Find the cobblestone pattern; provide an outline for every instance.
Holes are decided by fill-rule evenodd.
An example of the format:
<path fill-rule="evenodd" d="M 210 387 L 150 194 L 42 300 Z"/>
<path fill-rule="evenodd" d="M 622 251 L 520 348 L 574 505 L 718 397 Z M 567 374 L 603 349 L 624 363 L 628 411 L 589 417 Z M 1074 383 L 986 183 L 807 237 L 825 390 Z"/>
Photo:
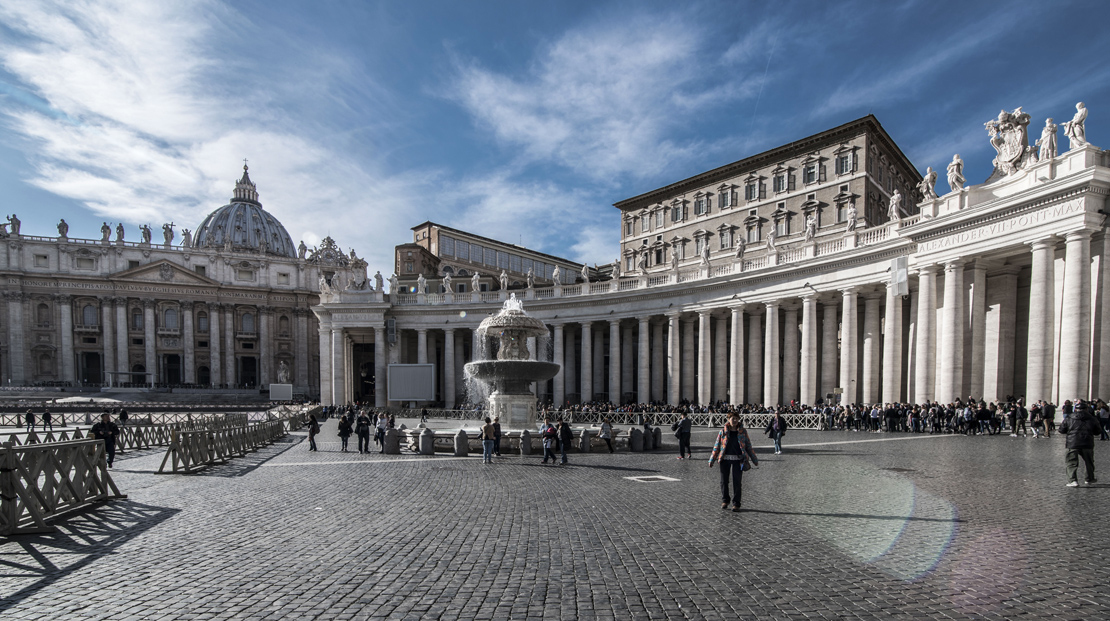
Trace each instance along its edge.
<path fill-rule="evenodd" d="M 783 456 L 774 456 L 768 440 L 753 432 L 763 467 L 745 475 L 744 512 L 721 512 L 717 473 L 705 465 L 714 430 L 696 430 L 694 460 L 677 461 L 676 452 L 571 454 L 569 467 L 540 465 L 540 456 L 503 458 L 483 466 L 478 455 L 466 458 L 339 454 L 334 421 L 327 421 L 316 453 L 308 452 L 305 434 L 197 475 L 153 475 L 163 451 L 130 452 L 118 458 L 112 475 L 130 497 L 62 520 L 59 533 L 0 541 L 0 616 L 6 619 L 277 619 L 300 618 L 351 619 L 677 619 L 1108 618 L 1110 563 L 1105 525 L 1110 487 L 1064 488 L 1062 440 L 951 436 L 937 437 L 790 431 Z M 656 473 L 681 481 L 645 483 L 625 479 Z M 1095 463 L 1110 464 L 1110 449 L 1100 442 Z"/>

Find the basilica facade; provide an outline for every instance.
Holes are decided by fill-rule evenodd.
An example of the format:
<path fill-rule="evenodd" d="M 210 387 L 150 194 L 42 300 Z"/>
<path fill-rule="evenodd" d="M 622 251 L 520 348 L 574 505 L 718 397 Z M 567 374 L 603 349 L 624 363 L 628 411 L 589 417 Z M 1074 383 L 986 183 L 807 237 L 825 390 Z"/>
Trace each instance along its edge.
<path fill-rule="evenodd" d="M 311 251 L 302 243 L 296 247 L 283 225 L 263 208 L 245 165 L 230 202 L 211 213 L 194 232 L 184 228 L 179 241 L 171 223 L 157 233 L 144 224 L 136 241 L 128 241 L 122 224 L 113 229 L 105 222 L 99 238 L 72 237 L 66 222 L 59 222 L 57 236 L 29 235 L 22 231 L 17 216 L 3 232 L 0 270 L 6 313 L 0 313 L 0 366 L 5 386 L 172 387 L 203 389 L 264 388 L 271 383 L 290 383 L 303 395 L 319 394 L 319 325 L 310 308 L 318 303 L 320 286 L 365 286 L 366 262 L 340 251 L 330 237 Z"/>

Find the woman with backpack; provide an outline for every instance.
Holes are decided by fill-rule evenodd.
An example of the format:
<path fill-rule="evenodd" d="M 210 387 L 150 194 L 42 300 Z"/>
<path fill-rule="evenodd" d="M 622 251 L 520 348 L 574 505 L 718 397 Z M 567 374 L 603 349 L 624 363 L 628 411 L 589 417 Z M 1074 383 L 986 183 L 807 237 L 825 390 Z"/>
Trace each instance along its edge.
<path fill-rule="evenodd" d="M 741 507 L 742 475 L 743 471 L 750 469 L 749 462 L 758 468 L 758 461 L 746 431 L 738 414 L 731 413 L 725 425 L 719 433 L 708 462 L 711 469 L 719 460 L 721 467 L 721 477 L 722 509 L 727 509 L 730 501 L 734 502 L 732 511 L 739 512 Z M 729 481 L 731 477 L 733 493 L 731 499 L 729 493 Z"/>

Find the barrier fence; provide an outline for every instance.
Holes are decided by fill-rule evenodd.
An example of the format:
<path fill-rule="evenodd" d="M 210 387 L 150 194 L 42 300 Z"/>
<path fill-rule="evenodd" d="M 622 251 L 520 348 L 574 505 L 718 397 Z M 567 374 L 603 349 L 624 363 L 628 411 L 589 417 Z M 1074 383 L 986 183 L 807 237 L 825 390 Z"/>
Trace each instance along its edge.
<path fill-rule="evenodd" d="M 86 439 L 16 446 L 9 442 L 4 443 L 0 449 L 0 535 L 50 532 L 56 530 L 45 522 L 59 514 L 98 502 L 127 497 L 116 487 L 108 472 L 103 441 Z"/>
<path fill-rule="evenodd" d="M 537 414 L 538 421 L 547 416 L 553 420 L 562 417 L 572 423 L 599 424 L 606 418 L 614 425 L 641 425 L 645 422 L 653 426 L 664 426 L 668 427 L 681 417 L 681 413 L 667 412 L 626 412 L 622 411 L 588 412 L 566 410 Z M 468 420 L 479 421 L 489 414 L 485 410 L 449 410 L 428 408 L 427 413 L 430 418 L 454 420 Z M 783 413 L 783 417 L 791 429 L 821 429 L 822 415 L 818 413 Z M 697 412 L 688 414 L 693 425 L 709 427 L 722 427 L 728 418 L 728 413 L 708 413 Z M 741 413 L 740 417 L 745 426 L 751 428 L 763 428 L 769 423 L 773 414 L 769 413 Z M 422 409 L 403 409 L 396 414 L 401 417 L 420 418 Z"/>
<path fill-rule="evenodd" d="M 129 411 L 129 424 L 151 424 L 204 423 L 204 421 L 222 421 L 231 426 L 246 424 L 250 412 L 246 411 L 227 412 L 161 411 Z M 86 409 L 79 412 L 52 412 L 52 426 L 63 426 L 79 424 L 91 424 L 99 421 L 103 409 Z M 24 427 L 26 423 L 24 413 L 0 413 L 0 427 Z M 42 409 L 33 409 L 36 427 L 43 427 Z"/>
<path fill-rule="evenodd" d="M 192 431 L 172 431 L 169 447 L 157 473 L 166 473 L 167 464 L 171 465 L 169 473 L 191 473 L 219 463 L 225 463 L 232 458 L 244 456 L 262 446 L 270 444 L 288 433 L 287 425 L 296 425 L 297 418 L 254 423 L 249 425 L 212 430 Z"/>

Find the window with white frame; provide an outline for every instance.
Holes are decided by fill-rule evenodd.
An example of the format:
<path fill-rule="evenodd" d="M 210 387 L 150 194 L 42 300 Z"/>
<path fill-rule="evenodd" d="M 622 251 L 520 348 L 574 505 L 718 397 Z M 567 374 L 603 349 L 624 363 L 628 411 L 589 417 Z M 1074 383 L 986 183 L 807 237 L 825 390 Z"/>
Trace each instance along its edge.
<path fill-rule="evenodd" d="M 718 195 L 718 203 L 720 208 L 726 208 L 735 206 L 737 203 L 737 191 L 730 189 L 722 189 Z"/>
<path fill-rule="evenodd" d="M 645 233 L 649 232 L 650 224 L 650 219 L 646 213 L 640 219 L 641 228 L 640 226 L 641 233 Z"/>
<path fill-rule="evenodd" d="M 806 185 L 816 183 L 818 179 L 818 165 L 815 161 L 814 163 L 806 164 L 803 169 L 803 180 Z"/>
<path fill-rule="evenodd" d="M 754 201 L 759 199 L 759 185 L 758 181 L 752 181 L 745 184 L 745 201 Z"/>
<path fill-rule="evenodd" d="M 773 180 L 773 190 L 775 193 L 779 193 L 787 191 L 787 176 L 786 172 L 781 172 L 774 175 Z"/>
<path fill-rule="evenodd" d="M 731 229 L 727 228 L 722 228 L 719 233 L 720 245 L 720 249 L 729 249 L 732 245 L 732 233 Z"/>
<path fill-rule="evenodd" d="M 97 326 L 97 310 L 92 304 L 86 304 L 82 309 L 82 325 L 87 326 Z"/>
<path fill-rule="evenodd" d="M 661 229 L 664 225 L 664 209 L 658 209 L 654 212 L 655 214 L 655 225 L 656 229 Z"/>
<path fill-rule="evenodd" d="M 631 271 L 635 269 L 635 258 L 630 255 L 626 257 L 626 265 L 625 267 L 626 271 Z"/>
<path fill-rule="evenodd" d="M 626 236 L 630 236 L 634 234 L 634 224 L 632 219 L 628 219 L 626 222 L 625 231 Z"/>
<path fill-rule="evenodd" d="M 703 236 L 698 236 L 695 241 L 695 252 L 699 257 L 702 253 L 707 239 Z"/>
<path fill-rule="evenodd" d="M 836 215 L 836 222 L 841 223 L 846 222 L 848 218 L 848 202 L 842 202 L 837 204 Z"/>
<path fill-rule="evenodd" d="M 207 333 L 209 330 L 209 318 L 207 313 L 202 311 L 197 314 L 197 331 L 203 333 Z"/>
<path fill-rule="evenodd" d="M 696 197 L 694 203 L 694 209 L 695 215 L 704 215 L 708 213 L 709 209 L 709 200 L 707 195 L 701 195 Z"/>
<path fill-rule="evenodd" d="M 671 206 L 671 218 L 672 222 L 676 222 L 685 221 L 687 213 L 686 212 L 687 209 L 684 203 L 677 203 Z"/>
<path fill-rule="evenodd" d="M 177 309 L 166 309 L 164 313 L 164 328 L 171 330 L 175 330 L 179 329 L 178 324 L 178 314 Z"/>
<path fill-rule="evenodd" d="M 759 242 L 761 238 L 761 228 L 759 224 L 755 224 L 748 227 L 747 235 L 747 239 L 748 243 L 752 243 Z"/>
<path fill-rule="evenodd" d="M 852 172 L 854 168 L 854 153 L 850 151 L 838 155 L 836 159 L 836 174 L 839 175 L 847 174 Z"/>
<path fill-rule="evenodd" d="M 790 234 L 790 228 L 789 224 L 790 220 L 789 216 L 783 216 L 777 220 L 775 224 L 776 228 L 776 234 L 779 238 Z"/>

